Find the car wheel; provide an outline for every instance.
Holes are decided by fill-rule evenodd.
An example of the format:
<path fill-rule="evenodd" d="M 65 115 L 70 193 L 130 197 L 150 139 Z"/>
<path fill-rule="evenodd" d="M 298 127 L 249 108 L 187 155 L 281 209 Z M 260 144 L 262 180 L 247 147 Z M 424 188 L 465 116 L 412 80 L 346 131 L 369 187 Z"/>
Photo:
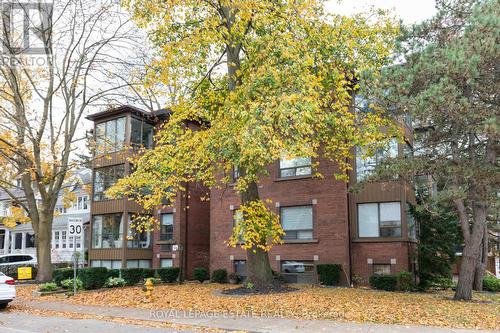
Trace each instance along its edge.
<path fill-rule="evenodd" d="M 0 309 L 4 309 L 7 308 L 8 304 L 9 303 L 0 303 Z"/>

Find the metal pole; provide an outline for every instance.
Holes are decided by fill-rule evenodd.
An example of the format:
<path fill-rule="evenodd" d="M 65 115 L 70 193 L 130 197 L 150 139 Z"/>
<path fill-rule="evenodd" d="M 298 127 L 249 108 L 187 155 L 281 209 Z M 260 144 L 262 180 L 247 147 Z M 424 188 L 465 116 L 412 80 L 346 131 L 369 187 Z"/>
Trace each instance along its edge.
<path fill-rule="evenodd" d="M 73 296 L 75 296 L 77 292 L 76 278 L 77 274 L 77 265 L 76 246 L 76 235 L 74 235 L 73 238 L 73 249 L 74 267 L 74 280 L 73 278 L 74 285 L 73 292 L 74 290 Z"/>

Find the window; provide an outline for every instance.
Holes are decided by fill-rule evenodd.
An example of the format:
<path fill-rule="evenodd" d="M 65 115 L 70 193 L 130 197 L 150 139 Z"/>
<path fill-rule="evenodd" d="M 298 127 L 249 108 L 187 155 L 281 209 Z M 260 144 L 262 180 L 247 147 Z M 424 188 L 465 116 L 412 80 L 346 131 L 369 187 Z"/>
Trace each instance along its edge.
<path fill-rule="evenodd" d="M 301 158 L 286 159 L 284 157 L 280 159 L 280 178 L 299 176 L 304 176 L 311 175 L 312 170 L 311 165 L 311 157 Z"/>
<path fill-rule="evenodd" d="M 74 204 L 73 203 L 73 208 L 76 210 L 87 210 L 88 208 L 88 196 L 86 195 L 82 196 L 78 196 Z"/>
<path fill-rule="evenodd" d="M 281 272 L 286 283 L 315 283 L 314 266 L 313 262 L 309 261 L 299 261 L 287 260 L 281 262 Z"/>
<path fill-rule="evenodd" d="M 61 231 L 61 246 L 62 248 L 66 248 L 67 247 L 66 236 L 67 232 L 65 231 Z"/>
<path fill-rule="evenodd" d="M 373 264 L 373 274 L 376 275 L 390 275 L 391 273 L 391 265 L 389 264 Z"/>
<path fill-rule="evenodd" d="M 133 222 L 133 218 L 131 214 L 128 214 L 128 228 L 127 243 L 127 247 L 132 248 L 149 248 L 151 245 L 151 235 L 150 231 L 142 230 L 144 231 L 138 232 Z"/>
<path fill-rule="evenodd" d="M 105 191 L 112 187 L 119 179 L 124 177 L 125 171 L 124 165 L 114 165 L 116 166 L 105 167 L 96 169 L 95 172 L 94 182 L 93 186 L 94 190 L 93 199 L 95 201 L 100 201 L 105 200 L 110 198 L 105 195 Z"/>
<path fill-rule="evenodd" d="M 410 204 L 406 203 L 406 214 L 408 230 L 408 238 L 411 239 L 415 239 L 417 238 L 416 225 L 415 220 L 411 212 L 411 208 Z"/>
<path fill-rule="evenodd" d="M 110 214 L 108 215 L 98 215 L 93 217 L 92 226 L 92 248 L 121 248 L 123 240 L 122 214 Z"/>
<path fill-rule="evenodd" d="M 25 248 L 35 248 L 35 237 L 34 233 L 26 233 L 25 238 Z"/>
<path fill-rule="evenodd" d="M 57 250 L 60 246 L 60 233 L 61 232 L 57 231 L 55 232 L 54 233 L 54 246 Z"/>
<path fill-rule="evenodd" d="M 387 147 L 383 148 L 379 148 L 372 156 L 363 156 L 367 153 L 360 147 L 357 147 L 356 152 L 356 173 L 357 181 L 361 181 L 370 175 L 376 167 L 378 165 L 386 158 L 396 158 L 398 155 L 398 143 L 396 139 L 392 139 Z"/>
<path fill-rule="evenodd" d="M 232 182 L 236 182 L 240 176 L 240 171 L 238 167 L 236 166 L 235 165 L 232 169 Z"/>
<path fill-rule="evenodd" d="M 160 236 L 160 240 L 163 241 L 169 241 L 173 240 L 173 215 L 172 213 L 168 213 L 166 214 L 162 214 L 161 217 Z"/>
<path fill-rule="evenodd" d="M 236 210 L 234 211 L 233 212 L 233 219 L 232 223 L 233 229 L 240 223 L 243 221 L 243 213 L 240 211 Z M 241 243 L 243 243 L 243 229 L 239 236 L 239 240 L 237 240 Z"/>
<path fill-rule="evenodd" d="M 131 144 L 134 145 L 142 146 L 146 148 L 151 148 L 153 144 L 153 125 L 150 124 L 142 120 L 132 117 L 131 120 Z"/>
<path fill-rule="evenodd" d="M 144 260 L 140 259 L 142 260 L 127 260 L 126 263 L 126 267 L 129 268 L 151 268 L 151 260 Z"/>
<path fill-rule="evenodd" d="M 14 233 L 14 249 L 22 249 L 22 233 Z"/>
<path fill-rule="evenodd" d="M 358 233 L 359 237 L 401 237 L 401 223 L 400 202 L 390 202 L 388 203 L 376 203 L 358 204 Z"/>
<path fill-rule="evenodd" d="M 173 260 L 171 259 L 161 259 L 160 262 L 160 267 L 162 268 L 169 267 L 173 267 Z"/>
<path fill-rule="evenodd" d="M 91 260 L 90 265 L 92 267 L 104 267 L 108 269 L 120 269 L 121 267 L 121 260 Z"/>
<path fill-rule="evenodd" d="M 67 208 L 66 208 L 63 206 L 56 206 L 55 208 L 55 212 L 59 214 L 63 214 L 67 213 Z"/>
<path fill-rule="evenodd" d="M 309 205 L 310 206 L 281 207 L 280 211 L 281 223 L 282 227 L 286 234 L 282 239 L 288 240 L 292 239 L 303 240 L 312 239 L 313 233 L 313 207 Z"/>
<path fill-rule="evenodd" d="M 123 149 L 125 141 L 125 117 L 119 118 L 100 123 L 96 125 L 95 137 L 96 139 L 96 155 L 118 151 Z"/>

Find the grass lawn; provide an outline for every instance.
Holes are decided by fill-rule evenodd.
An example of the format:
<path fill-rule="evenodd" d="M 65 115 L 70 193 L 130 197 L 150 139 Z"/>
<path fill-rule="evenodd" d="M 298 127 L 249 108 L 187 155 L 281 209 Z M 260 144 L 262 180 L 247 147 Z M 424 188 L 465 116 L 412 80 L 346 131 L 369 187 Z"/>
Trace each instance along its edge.
<path fill-rule="evenodd" d="M 500 294 L 476 293 L 473 302 L 459 302 L 451 300 L 453 292 L 406 293 L 402 293 L 346 288 L 329 288 L 301 286 L 299 292 L 269 295 L 228 297 L 215 295 L 214 290 L 232 287 L 228 285 L 210 284 L 186 284 L 184 285 L 157 285 L 154 290 L 154 300 L 151 304 L 144 302 L 144 295 L 141 287 L 129 287 L 104 290 L 83 292 L 75 297 L 67 299 L 60 295 L 46 296 L 43 300 L 63 300 L 72 303 L 107 306 L 105 305 L 160 309 L 173 309 L 193 311 L 209 311 L 228 312 L 245 314 L 251 312 L 258 315 L 282 316 L 292 318 L 315 319 L 326 319 L 339 321 L 384 323 L 389 324 L 423 325 L 458 328 L 500 329 Z M 19 296 L 29 298 L 30 287 L 19 287 Z"/>

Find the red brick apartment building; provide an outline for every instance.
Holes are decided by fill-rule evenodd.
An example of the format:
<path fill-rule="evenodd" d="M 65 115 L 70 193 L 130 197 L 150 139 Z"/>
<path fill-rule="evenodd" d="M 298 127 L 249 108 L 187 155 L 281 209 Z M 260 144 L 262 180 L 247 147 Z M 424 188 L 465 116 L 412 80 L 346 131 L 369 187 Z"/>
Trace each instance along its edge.
<path fill-rule="evenodd" d="M 372 183 L 353 193 L 348 190 L 369 173 L 384 156 L 402 156 L 411 151 L 412 129 L 403 122 L 406 144 L 392 142 L 389 148 L 368 159 L 355 158 L 349 184 L 332 177 L 336 170 L 334 164 L 321 159 L 319 170 L 325 178 L 312 178 L 311 160 L 307 158 L 276 161 L 269 169 L 269 176 L 262 178 L 258 186 L 261 198 L 271 199 L 285 231 L 284 244 L 275 246 L 269 253 L 274 271 L 281 272 L 287 281 L 301 283 L 316 283 L 315 265 L 319 263 L 335 263 L 343 266 L 342 284 L 350 284 L 353 277 L 360 278 L 366 283 L 368 276 L 416 270 L 416 226 L 408 211 L 408 205 L 414 202 L 414 191 L 406 181 L 396 177 L 385 182 Z M 182 266 L 188 279 L 195 267 L 207 267 L 212 271 L 221 268 L 246 276 L 245 252 L 241 249 L 228 247 L 225 242 L 230 236 L 240 202 L 234 190 L 210 189 L 210 203 L 200 199 L 208 190 L 196 184 L 188 186 L 188 194 L 180 192 L 174 207 L 161 208 L 154 212 L 160 220 L 160 228 L 151 235 L 144 233 L 125 243 L 122 235 L 130 234 L 127 221 L 130 213 L 142 213 L 140 207 L 129 199 L 109 200 L 99 196 L 102 187 L 108 187 L 119 177 L 128 174 L 130 166 L 126 159 L 133 151 L 118 148 L 140 144 L 148 147 L 153 144 L 145 130 L 168 119 L 168 112 L 149 113 L 127 106 L 88 116 L 94 123 L 97 142 L 104 122 L 106 131 L 103 136 L 108 137 L 108 120 L 124 118 L 124 125 L 115 126 L 124 130 L 124 144 L 98 153 L 93 165 L 94 175 L 93 198 L 91 209 L 92 236 L 89 257 L 91 265 L 111 267 L 153 267 Z M 109 175 L 102 168 L 111 166 L 124 171 L 110 172 L 109 181 L 101 187 L 101 174 Z M 105 238 L 114 240 L 113 246 L 102 247 Z M 102 227 L 103 216 L 114 221 L 106 224 L 113 227 Z M 137 132 L 139 119 L 143 123 L 140 141 Z"/>

